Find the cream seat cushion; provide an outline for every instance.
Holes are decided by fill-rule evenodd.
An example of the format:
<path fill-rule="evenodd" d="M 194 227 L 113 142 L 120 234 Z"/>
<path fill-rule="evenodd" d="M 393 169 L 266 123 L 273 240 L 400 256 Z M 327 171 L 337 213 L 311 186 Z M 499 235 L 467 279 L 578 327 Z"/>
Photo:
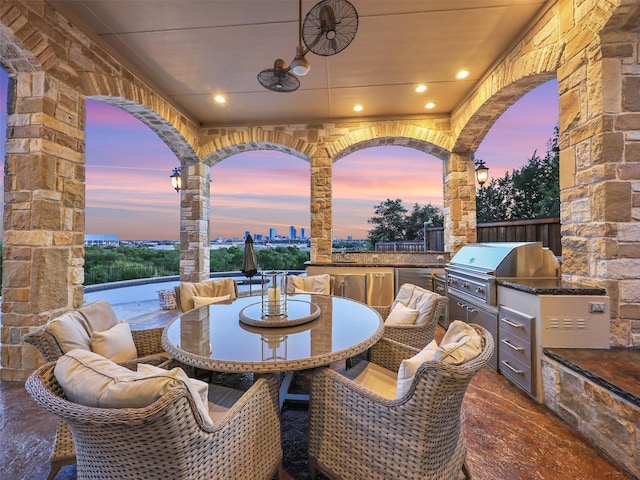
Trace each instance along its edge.
<path fill-rule="evenodd" d="M 180 282 L 180 303 L 182 311 L 186 312 L 195 308 L 193 297 L 220 297 L 228 294 L 230 299 L 235 297 L 235 287 L 234 280 L 229 277 L 224 279 L 215 279 L 202 282 Z"/>
<path fill-rule="evenodd" d="M 331 276 L 328 274 L 318 274 L 320 275 L 306 276 L 291 275 L 287 279 L 287 294 L 298 293 L 314 293 L 327 295 L 331 295 Z"/>
<path fill-rule="evenodd" d="M 139 356 L 132 336 L 130 326 L 127 322 L 123 320 L 107 330 L 101 331 L 94 331 L 91 336 L 91 350 L 96 353 L 116 363 L 120 363 L 135 359 Z"/>
<path fill-rule="evenodd" d="M 373 363 L 366 361 L 361 361 L 355 366 L 349 369 L 342 374 L 368 390 L 388 399 L 396 399 L 397 373 Z"/>
<path fill-rule="evenodd" d="M 416 320 L 420 311 L 407 307 L 401 303 L 397 303 L 392 309 L 384 322 L 386 326 L 387 325 L 415 324 Z"/>
<path fill-rule="evenodd" d="M 208 305 L 221 302 L 230 300 L 230 295 L 228 294 L 220 296 L 213 297 L 209 297 L 193 296 L 192 299 L 194 304 L 194 308 L 197 308 Z"/>
<path fill-rule="evenodd" d="M 213 424 L 207 409 L 196 389 L 182 369 L 175 368 L 162 374 L 153 373 L 147 375 L 129 370 L 93 352 L 79 349 L 74 349 L 59 358 L 53 372 L 69 400 L 76 403 L 90 407 L 105 408 L 139 408 L 149 406 L 174 388 L 186 388 L 192 397 L 203 422 L 209 425 Z"/>

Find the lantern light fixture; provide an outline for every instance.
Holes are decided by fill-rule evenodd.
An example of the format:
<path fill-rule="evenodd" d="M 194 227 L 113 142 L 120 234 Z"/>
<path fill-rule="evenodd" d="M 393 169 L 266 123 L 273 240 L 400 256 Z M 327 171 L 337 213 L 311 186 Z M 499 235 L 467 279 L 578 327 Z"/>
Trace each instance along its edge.
<path fill-rule="evenodd" d="M 175 167 L 172 174 L 170 176 L 172 185 L 175 190 L 179 193 L 182 188 L 181 182 L 182 178 L 181 169 L 180 167 Z"/>
<path fill-rule="evenodd" d="M 481 188 L 488 179 L 488 175 L 489 169 L 486 165 L 484 161 L 480 159 L 478 159 L 474 162 L 476 166 L 475 173 L 476 179 Z"/>

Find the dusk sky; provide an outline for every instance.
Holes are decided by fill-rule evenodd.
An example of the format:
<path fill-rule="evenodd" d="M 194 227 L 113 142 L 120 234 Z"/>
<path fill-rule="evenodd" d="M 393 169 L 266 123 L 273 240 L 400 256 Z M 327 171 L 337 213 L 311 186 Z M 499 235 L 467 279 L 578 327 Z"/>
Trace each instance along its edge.
<path fill-rule="evenodd" d="M 86 234 L 115 234 L 121 239 L 156 239 L 177 240 L 179 235 L 179 196 L 171 186 L 169 175 L 179 161 L 166 145 L 145 125 L 124 111 L 90 99 L 87 103 L 86 156 Z M 276 152 L 255 151 L 234 155 L 213 166 L 211 170 L 211 239 L 243 237 L 245 231 L 266 235 L 273 226 L 280 235 L 288 235 L 289 227 L 305 228 L 306 236 L 310 235 L 309 184 L 309 163 L 293 156 Z M 366 238 L 374 206 L 388 199 L 401 198 L 409 211 L 415 203 L 442 206 L 442 160 L 410 148 L 387 146 L 361 150 L 339 160 L 333 166 L 333 236 L 337 238 Z M 508 109 L 494 125 L 475 154 L 490 167 L 489 177 L 502 177 L 506 171 L 521 168 L 536 150 L 542 156 L 558 122 L 558 105 L 557 84 L 555 80 L 537 87 Z M 0 68 L 0 154 L 5 153 L 7 73 Z"/>

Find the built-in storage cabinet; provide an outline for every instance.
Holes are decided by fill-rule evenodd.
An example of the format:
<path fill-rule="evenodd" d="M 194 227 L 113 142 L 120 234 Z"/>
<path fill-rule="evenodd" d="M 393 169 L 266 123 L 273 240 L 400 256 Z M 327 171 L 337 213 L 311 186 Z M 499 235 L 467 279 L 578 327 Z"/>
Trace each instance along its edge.
<path fill-rule="evenodd" d="M 544 392 L 542 378 L 542 350 L 547 347 L 566 348 L 609 348 L 610 326 L 609 297 L 605 295 L 588 295 L 580 293 L 581 289 L 574 285 L 570 288 L 562 288 L 562 283 L 559 283 L 558 291 L 566 290 L 572 294 L 547 294 L 537 293 L 534 288 L 521 290 L 497 284 L 497 296 L 499 305 L 497 346 L 500 372 L 540 402 L 544 403 Z"/>
<path fill-rule="evenodd" d="M 532 395 L 536 396 L 536 383 L 534 363 L 535 328 L 535 317 L 504 306 L 500 306 L 498 316 L 498 346 L 499 368 L 502 373 Z"/>

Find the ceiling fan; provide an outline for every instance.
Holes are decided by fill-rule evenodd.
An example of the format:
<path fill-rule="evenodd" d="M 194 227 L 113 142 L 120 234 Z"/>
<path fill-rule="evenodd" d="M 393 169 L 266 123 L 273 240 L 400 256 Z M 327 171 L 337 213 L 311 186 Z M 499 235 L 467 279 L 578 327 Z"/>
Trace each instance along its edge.
<path fill-rule="evenodd" d="M 299 41 L 294 59 L 288 67 L 282 58 L 275 60 L 273 68 L 262 70 L 257 77 L 260 84 L 267 89 L 276 92 L 292 92 L 298 89 L 300 85 L 298 77 L 306 75 L 312 67 L 304 56 L 309 52 L 322 56 L 330 56 L 339 53 L 349 45 L 355 36 L 358 26 L 358 13 L 348 0 L 323 0 L 316 4 L 307 14 L 303 24 L 302 19 L 302 0 L 299 0 Z"/>

